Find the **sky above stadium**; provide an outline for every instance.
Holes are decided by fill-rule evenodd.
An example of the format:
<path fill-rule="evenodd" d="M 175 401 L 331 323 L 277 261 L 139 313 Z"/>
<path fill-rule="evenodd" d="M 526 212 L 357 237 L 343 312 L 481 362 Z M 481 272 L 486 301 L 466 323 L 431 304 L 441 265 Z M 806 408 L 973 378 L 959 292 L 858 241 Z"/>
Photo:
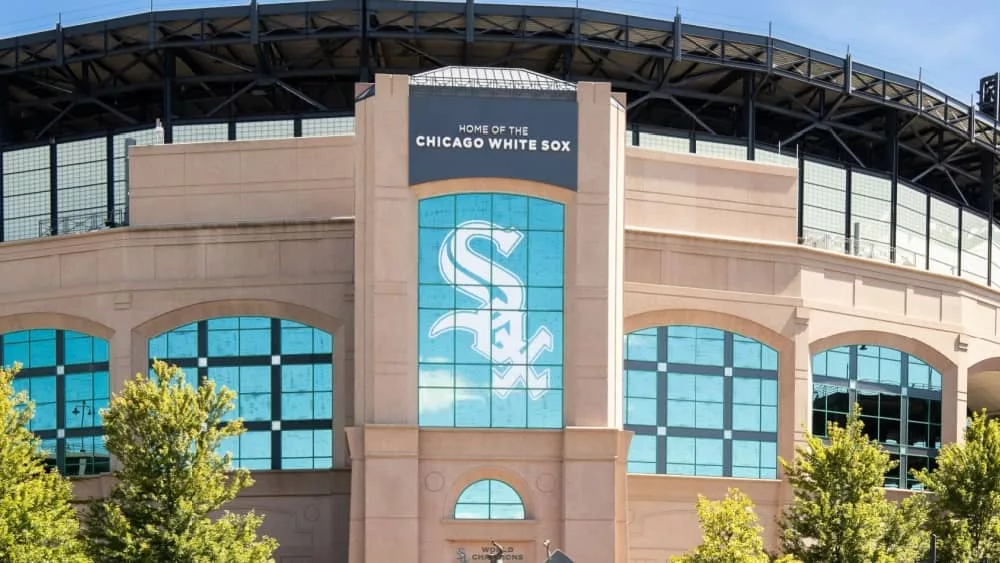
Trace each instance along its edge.
<path fill-rule="evenodd" d="M 840 56 L 850 51 L 856 61 L 908 77 L 917 78 L 966 103 L 977 89 L 980 76 L 1000 71 L 1000 50 L 996 49 L 996 22 L 1000 20 L 1000 3 L 995 0 L 959 0 L 943 3 L 938 0 L 732 0 L 491 0 L 491 3 L 567 6 L 622 12 L 645 17 L 672 18 L 678 9 L 684 22 L 766 35 L 770 29 L 775 37 Z M 70 25 L 155 10 L 247 4 L 248 0 L 0 0 L 4 8 L 0 23 L 0 38 L 53 28 L 57 21 Z M 282 0 L 260 0 L 260 4 L 277 3 Z"/>

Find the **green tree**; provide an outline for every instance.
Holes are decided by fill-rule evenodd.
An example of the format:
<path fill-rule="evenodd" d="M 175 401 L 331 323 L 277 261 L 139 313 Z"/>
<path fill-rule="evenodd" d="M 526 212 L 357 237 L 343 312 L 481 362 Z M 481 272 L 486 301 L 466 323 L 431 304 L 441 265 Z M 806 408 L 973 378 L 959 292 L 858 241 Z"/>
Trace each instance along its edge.
<path fill-rule="evenodd" d="M 731 488 L 723 500 L 713 501 L 701 495 L 697 503 L 697 513 L 703 532 L 703 543 L 689 553 L 681 556 L 673 556 L 670 563 L 769 563 L 771 558 L 765 550 L 761 533 L 764 529 L 759 523 L 752 499 L 737 489 Z M 792 558 L 780 558 L 781 563 L 794 563 Z"/>
<path fill-rule="evenodd" d="M 885 474 L 898 465 L 879 445 L 865 434 L 860 416 L 860 407 L 856 404 L 844 427 L 828 424 L 826 441 L 809 433 L 806 443 L 797 447 L 794 464 L 780 460 L 794 493 L 794 498 L 781 517 L 783 551 L 806 563 L 907 563 L 919 561 L 926 552 L 929 544 L 928 535 L 922 530 L 925 519 L 919 497 L 910 497 L 898 504 L 886 498 L 883 487 Z"/>
<path fill-rule="evenodd" d="M 223 418 L 233 407 L 234 393 L 224 387 L 218 390 L 209 379 L 193 387 L 179 368 L 157 361 L 153 366 L 155 378 L 147 378 L 140 374 L 126 384 L 120 394 L 113 396 L 110 406 L 102 411 L 108 451 L 120 461 L 122 469 L 115 471 L 116 485 L 108 496 L 92 503 L 86 519 L 89 552 L 101 563 L 249 563 L 270 562 L 277 545 L 275 540 L 256 534 L 262 518 L 252 512 L 242 515 L 225 511 L 216 518 L 211 517 L 253 481 L 246 469 L 231 471 L 231 455 L 219 455 L 216 450 L 224 439 L 238 436 L 245 431 L 241 421 L 223 422 Z"/>
<path fill-rule="evenodd" d="M 938 536 L 938 560 L 942 563 L 977 562 L 987 558 L 991 561 L 1000 560 L 1000 421 L 987 418 L 984 410 L 973 415 L 966 429 L 964 442 L 947 444 L 941 449 L 937 459 L 937 469 L 930 473 L 925 469 L 915 474 L 916 478 L 930 494 L 926 495 L 929 529 Z"/>
<path fill-rule="evenodd" d="M 34 405 L 24 392 L 15 393 L 12 382 L 21 366 L 15 365 L 12 369 L 0 368 L 0 480 L 0 561 L 12 563 L 33 563 L 43 561 L 78 563 L 89 561 L 79 538 L 79 524 L 76 513 L 71 503 L 73 493 L 71 483 L 57 472 L 45 469 L 39 441 L 26 427 L 34 413 Z"/>

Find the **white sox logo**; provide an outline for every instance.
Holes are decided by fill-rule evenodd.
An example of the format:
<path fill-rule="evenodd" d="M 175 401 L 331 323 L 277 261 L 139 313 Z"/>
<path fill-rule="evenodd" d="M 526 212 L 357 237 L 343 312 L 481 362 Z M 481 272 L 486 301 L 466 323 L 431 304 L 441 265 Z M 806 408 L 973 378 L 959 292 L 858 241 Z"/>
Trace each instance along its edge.
<path fill-rule="evenodd" d="M 525 337 L 527 330 L 525 289 L 523 281 L 514 273 L 471 248 L 472 241 L 478 239 L 489 240 L 502 257 L 509 257 L 524 240 L 523 234 L 515 229 L 504 230 L 486 221 L 472 220 L 463 223 L 446 235 L 439 253 L 438 264 L 441 276 L 452 286 L 478 303 L 477 310 L 450 311 L 438 318 L 429 330 L 429 337 L 434 338 L 451 331 L 465 331 L 473 336 L 471 349 L 492 363 L 492 387 L 498 398 L 505 398 L 512 389 L 525 385 L 531 399 L 539 399 L 549 388 L 550 373 L 548 369 L 536 370 L 532 365 L 543 352 L 553 350 L 554 336 L 547 327 L 539 327 L 529 339 Z"/>

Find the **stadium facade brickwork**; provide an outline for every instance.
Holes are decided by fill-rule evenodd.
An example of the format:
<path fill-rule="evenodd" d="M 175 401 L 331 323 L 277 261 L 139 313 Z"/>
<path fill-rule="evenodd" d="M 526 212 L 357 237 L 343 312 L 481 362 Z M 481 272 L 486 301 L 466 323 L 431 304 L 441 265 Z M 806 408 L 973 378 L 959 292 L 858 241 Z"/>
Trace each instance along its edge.
<path fill-rule="evenodd" d="M 353 134 L 132 147 L 127 158 L 129 227 L 3 243 L 0 254 L 9 271 L 0 296 L 3 363 L 24 362 L 20 383 L 41 406 L 33 428 L 44 438 L 59 469 L 75 476 L 80 499 L 101 495 L 112 485 L 96 412 L 132 373 L 147 371 L 151 358 L 164 358 L 235 388 L 249 433 L 227 447 L 257 481 L 234 505 L 267 514 L 266 531 L 279 539 L 282 562 L 478 561 L 494 539 L 509 550 L 504 560 L 544 561 L 546 539 L 581 563 L 648 563 L 695 546 L 700 536 L 693 507 L 698 493 L 716 498 L 736 486 L 754 498 L 773 546 L 775 516 L 789 495 L 775 458 L 790 456 L 804 429 L 842 418 L 852 400 L 860 401 L 872 433 L 909 469 L 928 465 L 941 444 L 958 439 L 968 408 L 997 409 L 1000 365 L 1000 296 L 977 280 L 799 244 L 802 174 L 825 186 L 805 193 L 816 201 L 836 191 L 837 175 L 780 156 L 752 161 L 683 152 L 632 146 L 623 100 L 607 83 L 568 83 L 514 70 L 501 82 L 489 70 L 451 68 L 414 76 L 382 75 L 358 87 Z M 958 252 L 939 228 L 924 239 L 924 255 L 946 262 Z M 879 206 L 877 178 L 855 177 L 853 196 L 872 191 L 853 213 Z M 900 493 L 914 486 L 903 470 L 886 479 Z"/>

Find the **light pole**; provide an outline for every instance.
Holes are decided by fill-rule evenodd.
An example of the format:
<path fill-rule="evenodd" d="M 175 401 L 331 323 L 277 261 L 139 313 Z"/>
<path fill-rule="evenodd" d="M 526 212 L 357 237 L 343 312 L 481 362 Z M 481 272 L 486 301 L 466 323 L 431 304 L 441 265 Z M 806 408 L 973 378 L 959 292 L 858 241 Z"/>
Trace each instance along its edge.
<path fill-rule="evenodd" d="M 87 406 L 87 401 L 81 401 L 79 406 L 75 407 L 72 412 L 73 415 L 79 415 L 81 418 L 80 428 L 84 426 L 86 416 L 92 415 L 93 409 Z M 80 436 L 80 450 L 83 454 L 86 452 L 85 447 L 84 437 Z"/>

